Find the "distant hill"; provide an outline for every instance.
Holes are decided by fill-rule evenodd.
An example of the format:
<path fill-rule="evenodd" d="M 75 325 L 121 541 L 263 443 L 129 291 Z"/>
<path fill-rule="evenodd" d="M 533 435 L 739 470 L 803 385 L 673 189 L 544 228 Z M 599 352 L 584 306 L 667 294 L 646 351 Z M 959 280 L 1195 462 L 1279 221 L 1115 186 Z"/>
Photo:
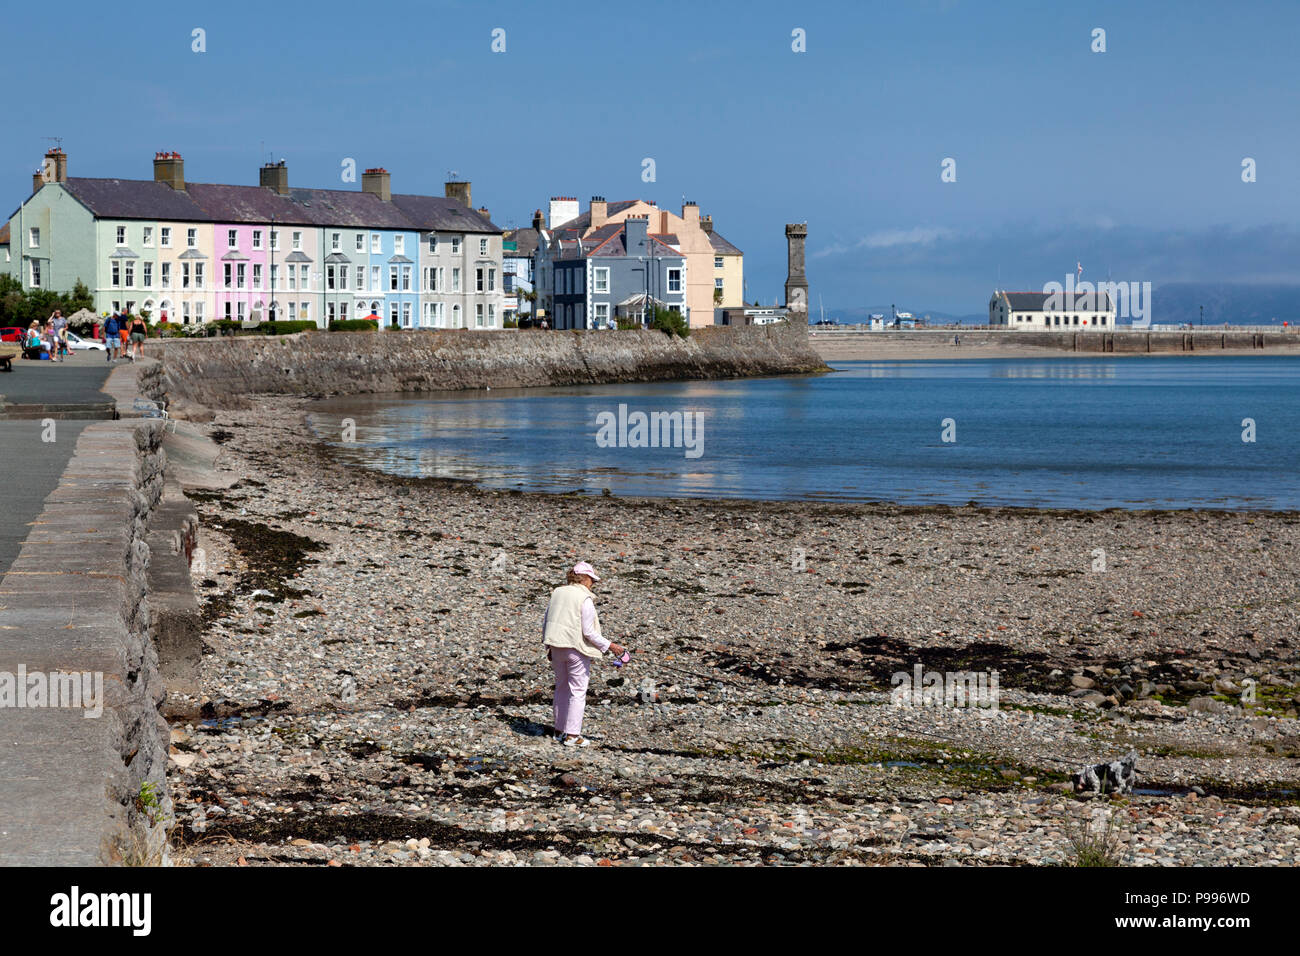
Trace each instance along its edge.
<path fill-rule="evenodd" d="M 1275 284 L 1189 283 L 1170 283 L 1155 286 L 1153 293 L 1152 321 L 1156 323 L 1196 323 L 1200 321 L 1199 307 L 1204 305 L 1204 324 L 1269 325 L 1287 321 L 1294 325 L 1300 323 L 1300 285 Z"/>
<path fill-rule="evenodd" d="M 1200 306 L 1204 306 L 1205 325 L 1281 325 L 1284 321 L 1300 326 L 1300 284 L 1199 283 L 1179 282 L 1156 285 L 1153 289 L 1152 322 L 1159 324 L 1199 323 Z M 886 305 L 861 307 L 826 309 L 826 316 L 844 324 L 862 324 L 874 313 L 890 317 L 890 307 Z M 960 315 L 921 308 L 907 308 L 917 317 L 929 315 L 931 324 L 987 324 L 987 311 Z M 810 316 L 810 322 L 815 322 L 820 316 L 815 310 Z"/>

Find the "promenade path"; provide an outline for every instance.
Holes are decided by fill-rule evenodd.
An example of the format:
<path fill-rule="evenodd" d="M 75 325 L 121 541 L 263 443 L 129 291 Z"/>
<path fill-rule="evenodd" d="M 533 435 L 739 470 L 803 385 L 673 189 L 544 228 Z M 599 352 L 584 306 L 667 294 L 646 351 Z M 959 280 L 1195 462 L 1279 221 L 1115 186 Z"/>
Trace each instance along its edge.
<path fill-rule="evenodd" d="M 0 420 L 0 577 L 8 571 L 47 496 L 56 488 L 88 420 L 55 420 L 53 442 L 42 440 L 47 431 L 40 418 L 20 420 Z M 112 368 L 123 362 L 107 363 L 102 352 L 74 353 L 66 363 L 14 361 L 12 373 L 0 372 L 0 406 L 50 406 L 101 405 L 110 398 L 101 390 Z"/>

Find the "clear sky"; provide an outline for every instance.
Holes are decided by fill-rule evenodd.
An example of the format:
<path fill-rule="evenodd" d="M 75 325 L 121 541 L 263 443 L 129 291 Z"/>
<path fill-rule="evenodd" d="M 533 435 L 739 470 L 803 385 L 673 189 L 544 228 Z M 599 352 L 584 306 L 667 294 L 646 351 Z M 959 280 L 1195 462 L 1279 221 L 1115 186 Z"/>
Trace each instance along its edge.
<path fill-rule="evenodd" d="M 449 169 L 473 182 L 473 197 L 502 226 L 525 225 L 551 195 L 652 199 L 673 210 L 691 198 L 746 255 L 747 298 L 773 302 L 785 281 L 785 222 L 808 220 L 811 303 L 832 309 L 882 303 L 963 314 L 983 311 L 992 287 L 1037 289 L 1084 264 L 1084 279 L 1300 282 L 1300 2 L 962 2 L 557 2 L 181 3 L 113 9 L 76 0 L 61 4 L 8 4 L 2 16 L 10 52 L 0 182 L 9 184 L 7 214 L 21 202 L 51 136 L 62 137 L 71 175 L 149 178 L 155 150 L 179 150 L 191 181 L 257 183 L 257 167 L 268 157 L 287 160 L 292 185 L 342 188 L 342 161 L 390 169 L 395 191 L 440 193 Z M 1242 182 L 1242 160 L 1255 159 L 1257 182 Z M 956 160 L 956 182 L 941 182 L 943 159 Z M 195 28 L 206 30 L 206 52 L 192 52 Z M 656 182 L 642 181 L 643 159 L 654 158 Z M 1105 29 L 1106 52 L 1092 52 L 1095 28 Z M 794 29 L 806 31 L 806 52 L 792 51 Z M 491 50 L 496 28 L 505 30 L 505 53 Z"/>

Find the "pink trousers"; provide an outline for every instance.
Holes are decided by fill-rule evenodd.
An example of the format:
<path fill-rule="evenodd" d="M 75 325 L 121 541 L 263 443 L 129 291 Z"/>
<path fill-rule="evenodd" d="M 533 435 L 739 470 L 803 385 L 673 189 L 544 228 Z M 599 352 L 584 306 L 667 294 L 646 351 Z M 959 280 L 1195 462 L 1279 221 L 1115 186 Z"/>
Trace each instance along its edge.
<path fill-rule="evenodd" d="M 585 696 L 589 682 L 591 659 L 574 649 L 551 647 L 550 654 L 552 667 L 555 675 L 554 710 L 554 726 L 559 732 L 576 735 L 581 733 L 585 704 Z"/>

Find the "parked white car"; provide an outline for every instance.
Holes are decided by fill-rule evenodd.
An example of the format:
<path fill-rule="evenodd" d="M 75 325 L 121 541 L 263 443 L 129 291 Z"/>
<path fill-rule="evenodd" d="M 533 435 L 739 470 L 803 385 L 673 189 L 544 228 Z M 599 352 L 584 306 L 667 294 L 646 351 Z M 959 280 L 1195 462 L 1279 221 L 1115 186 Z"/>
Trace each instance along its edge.
<path fill-rule="evenodd" d="M 86 339 L 68 330 L 67 337 L 69 350 L 106 350 L 106 346 L 102 342 L 91 339 Z"/>

